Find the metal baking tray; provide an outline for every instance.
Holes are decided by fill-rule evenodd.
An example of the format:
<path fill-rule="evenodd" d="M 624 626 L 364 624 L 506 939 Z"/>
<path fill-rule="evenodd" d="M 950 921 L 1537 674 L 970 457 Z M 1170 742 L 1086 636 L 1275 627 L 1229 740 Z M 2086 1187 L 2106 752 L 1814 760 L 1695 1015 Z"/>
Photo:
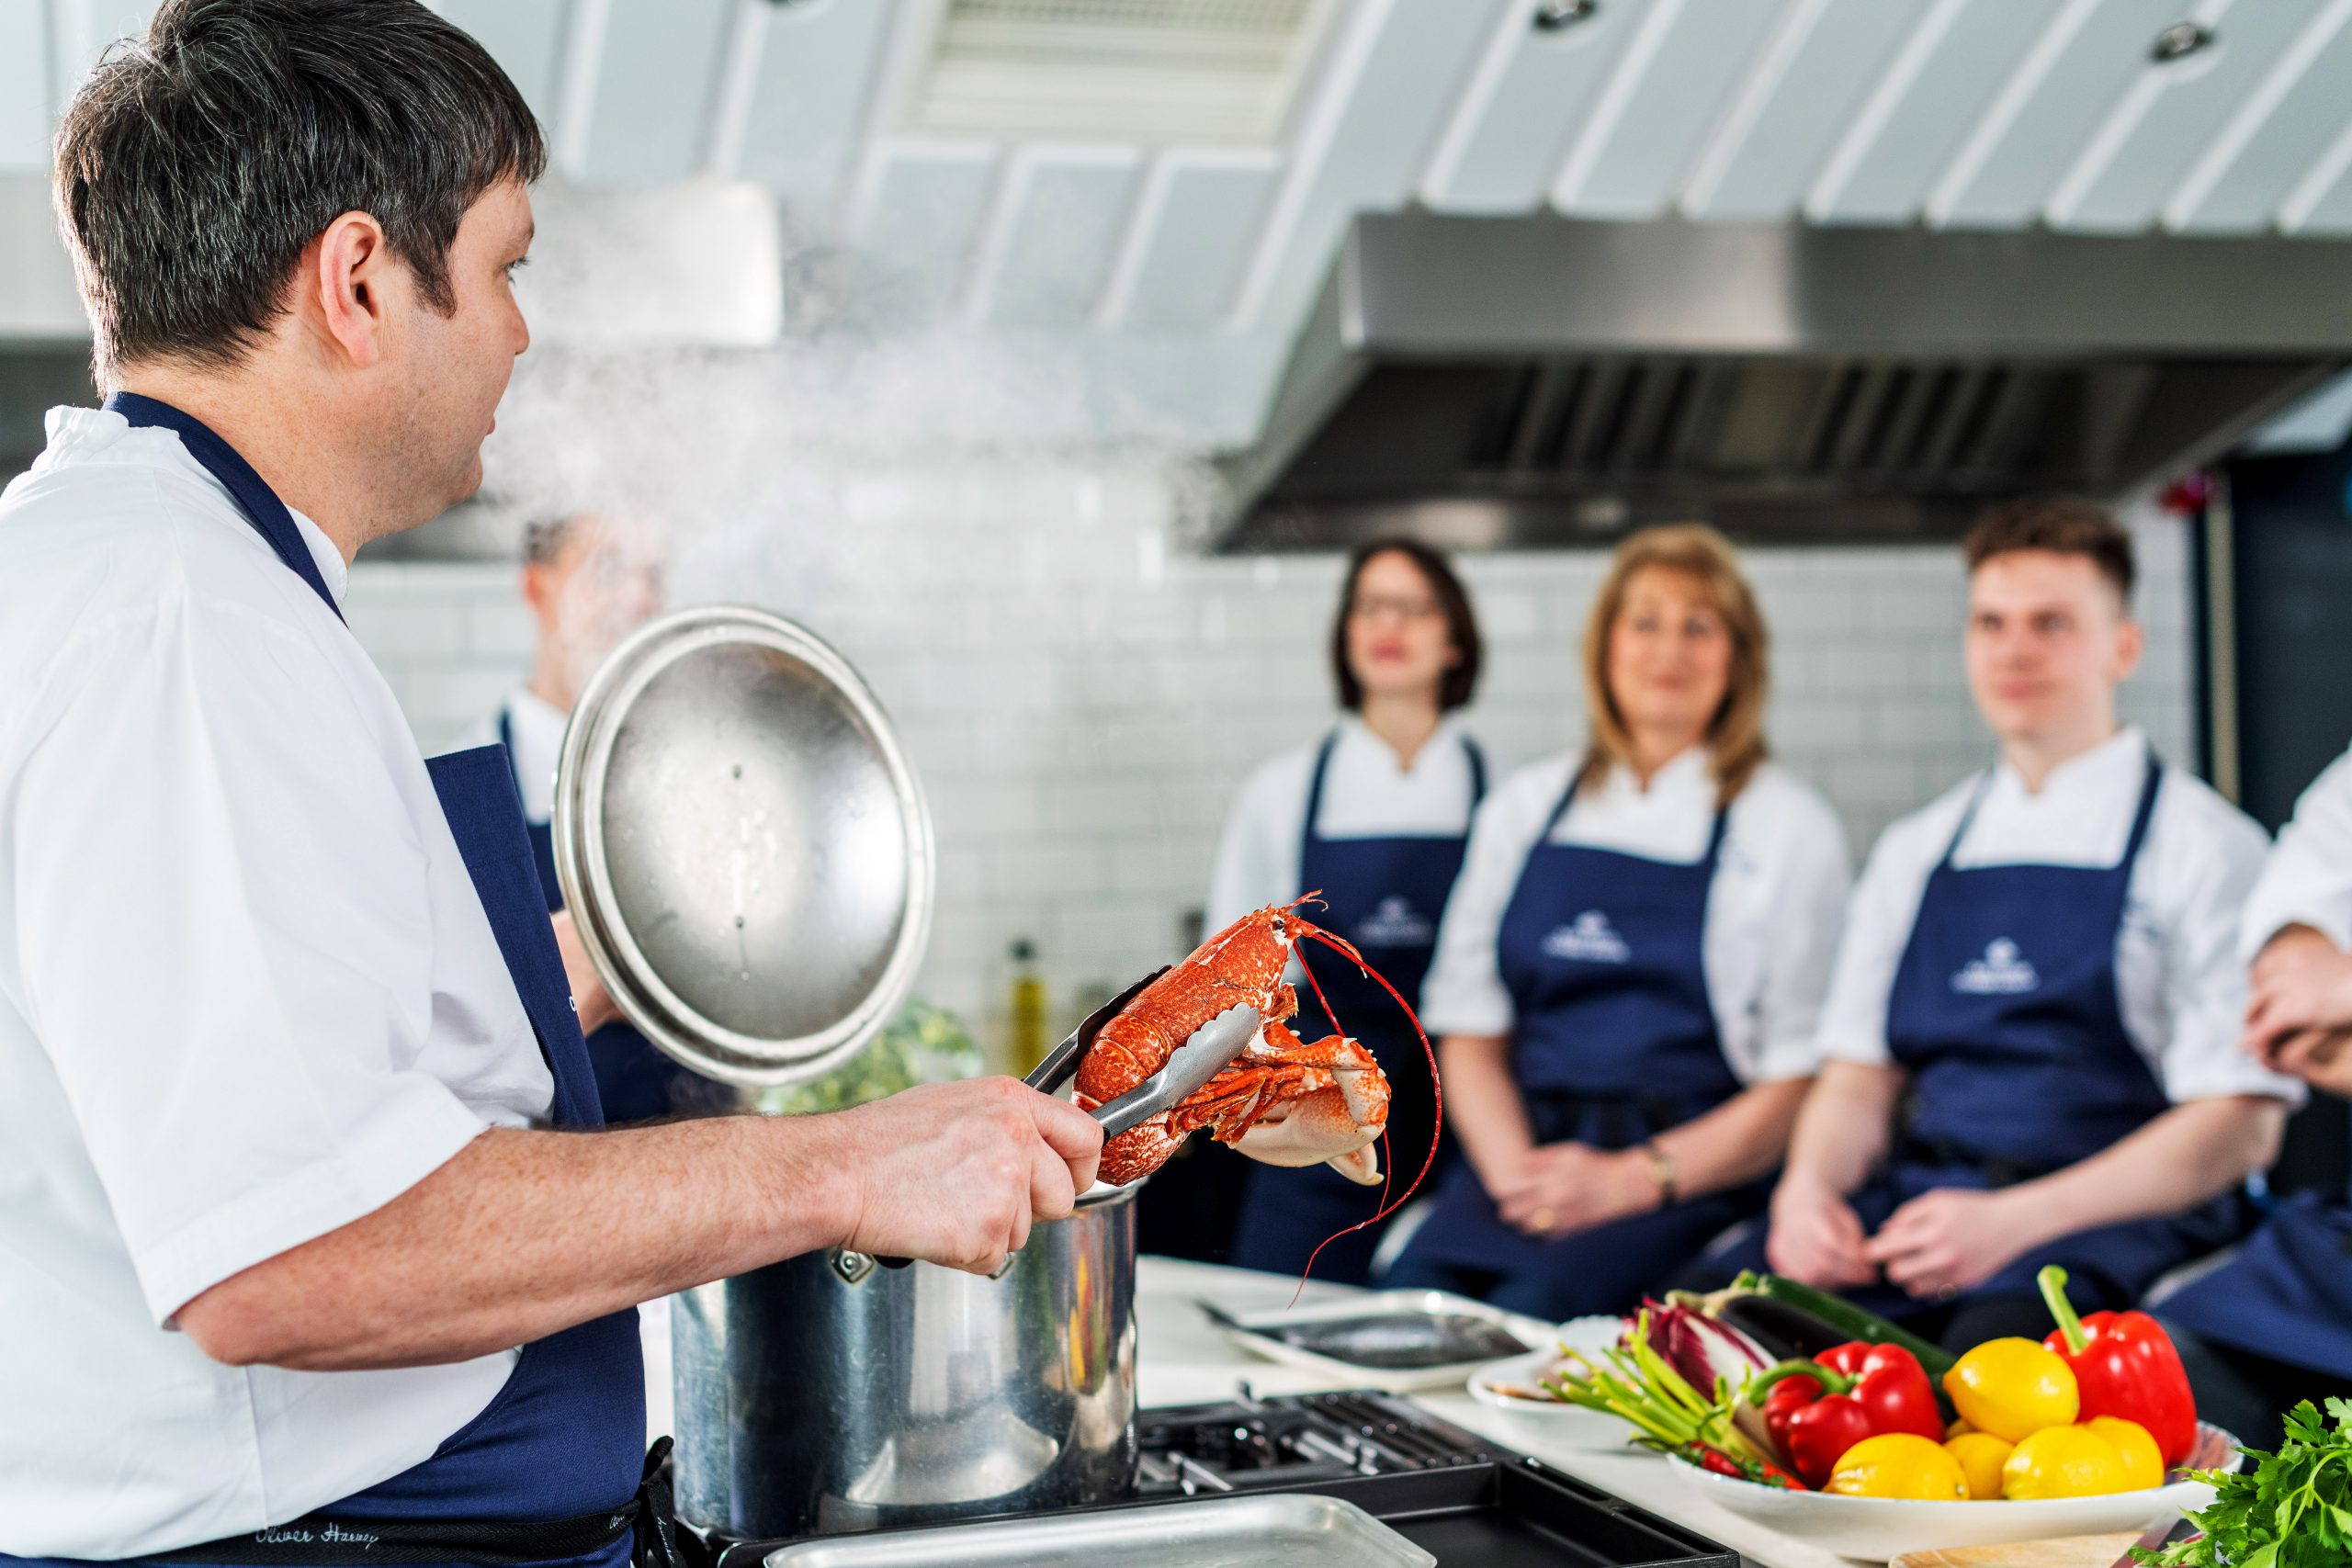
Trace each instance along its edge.
<path fill-rule="evenodd" d="M 771 1551 L 762 1560 L 766 1568 L 1230 1568 L 1278 1561 L 1289 1568 L 1433 1568 L 1439 1560 L 1351 1503 L 1326 1496 L 1270 1493 L 1171 1504 L 813 1540 Z"/>
<path fill-rule="evenodd" d="M 1259 1356 L 1394 1393 L 1461 1384 L 1483 1364 L 1556 1342 L 1554 1326 L 1464 1297 L 1433 1291 L 1390 1291 L 1289 1310 L 1238 1314 L 1210 1313 L 1238 1343 Z"/>

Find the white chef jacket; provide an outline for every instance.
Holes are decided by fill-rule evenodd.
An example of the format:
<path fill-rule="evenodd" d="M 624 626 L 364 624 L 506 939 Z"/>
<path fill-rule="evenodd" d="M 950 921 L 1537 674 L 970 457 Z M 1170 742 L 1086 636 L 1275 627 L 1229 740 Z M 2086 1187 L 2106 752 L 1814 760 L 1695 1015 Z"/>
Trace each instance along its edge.
<path fill-rule="evenodd" d="M 1842 827 L 1826 799 L 1786 770 L 1767 761 L 1733 801 L 1701 936 L 1702 964 L 1727 1064 L 1744 1084 L 1802 1077 L 1815 1071 L 1815 1024 L 1852 871 Z M 1555 757 L 1514 773 L 1480 808 L 1464 872 L 1441 926 L 1437 956 L 1423 990 L 1422 1020 L 1430 1034 L 1508 1034 L 1516 1021 L 1511 998 L 1497 969 L 1499 928 L 1531 851 L 1582 760 L 1580 753 Z M 1689 864 L 1703 857 L 1717 813 L 1717 784 L 1706 750 L 1693 747 L 1656 772 L 1646 790 L 1632 769 L 1617 765 L 1596 785 L 1580 790 L 1546 840 Z"/>
<path fill-rule="evenodd" d="M 507 721 L 510 758 L 517 781 L 526 817 L 530 822 L 543 824 L 551 820 L 561 744 L 568 723 L 568 715 L 528 689 L 521 687 L 509 696 L 503 711 Z M 492 744 L 501 739 L 495 718 L 477 727 L 465 739 L 468 746 Z"/>
<path fill-rule="evenodd" d="M 513 1351 L 435 1368 L 327 1374 L 219 1365 L 169 1325 L 181 1305 L 220 1280 L 377 1209 L 434 1170 L 489 1125 L 519 1126 L 549 1111 L 553 1083 L 394 695 L 334 613 L 279 558 L 173 433 L 87 409 L 51 412 L 48 451 L 0 497 L 0 1551 L 108 1559 L 171 1549 L 285 1521 L 412 1467 L 484 1407 L 512 1371 Z M 341 594 L 345 563 L 314 525 L 295 519 L 327 583 Z"/>
<path fill-rule="evenodd" d="M 1465 831 L 1474 802 L 1474 782 L 1464 732 L 1454 718 L 1445 718 L 1415 755 L 1410 768 L 1400 762 L 1394 750 L 1351 713 L 1340 720 L 1317 820 L 1317 835 L 1329 839 L 1455 835 Z M 1296 898 L 1303 891 L 1301 864 L 1306 797 L 1324 736 L 1313 743 L 1284 752 L 1256 768 L 1243 786 L 1220 837 L 1205 910 L 1205 929 L 1212 933 L 1259 908 Z"/>
<path fill-rule="evenodd" d="M 2299 1098 L 2295 1082 L 2267 1071 L 2235 1049 L 2246 998 L 2245 976 L 2235 952 L 2241 914 L 2263 860 L 2267 841 L 2259 827 L 2201 782 L 2168 768 L 2160 785 L 2149 829 L 2130 880 L 2117 949 L 2118 998 L 2126 1032 L 2173 1102 L 2246 1093 Z M 1940 862 L 1984 777 L 1977 773 L 1884 829 L 1855 890 L 1822 1024 L 1824 1053 L 1836 1059 L 1879 1066 L 1892 1061 L 1885 1032 L 1890 993 L 1928 875 Z M 2149 745 L 2139 728 L 2128 728 L 2108 741 L 2052 770 L 2036 795 L 2007 762 L 1999 763 L 1952 861 L 1959 867 L 2022 863 L 2113 868 L 2122 858 L 2145 779 Z"/>
<path fill-rule="evenodd" d="M 2240 935 L 2240 957 L 2249 964 L 2273 937 L 2289 925 L 2301 924 L 2318 931 L 2342 950 L 2352 952 L 2352 751 L 2322 772 L 2297 801 L 2291 819 L 2284 826 L 2246 902 Z"/>

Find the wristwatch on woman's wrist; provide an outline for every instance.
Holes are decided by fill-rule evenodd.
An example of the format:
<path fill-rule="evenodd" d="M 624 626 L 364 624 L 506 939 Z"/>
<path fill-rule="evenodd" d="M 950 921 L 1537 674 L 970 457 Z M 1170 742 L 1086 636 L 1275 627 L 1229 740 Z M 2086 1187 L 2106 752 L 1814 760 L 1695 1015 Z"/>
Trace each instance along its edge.
<path fill-rule="evenodd" d="M 1679 1193 L 1679 1169 L 1671 1156 L 1653 1141 L 1640 1145 L 1641 1152 L 1646 1156 L 1652 1176 L 1657 1187 L 1660 1208 L 1670 1206 L 1677 1201 Z"/>

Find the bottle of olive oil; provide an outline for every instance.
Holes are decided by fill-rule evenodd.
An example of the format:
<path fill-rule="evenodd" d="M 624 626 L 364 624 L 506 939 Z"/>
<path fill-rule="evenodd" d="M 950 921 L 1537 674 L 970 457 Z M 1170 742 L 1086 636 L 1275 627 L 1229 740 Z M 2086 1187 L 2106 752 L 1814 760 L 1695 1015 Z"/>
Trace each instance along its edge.
<path fill-rule="evenodd" d="M 1024 1077 L 1041 1062 L 1049 1047 L 1047 988 L 1037 965 L 1035 944 L 1023 936 L 1012 942 L 1012 975 L 1010 990 L 1010 1042 L 1012 1073 Z"/>

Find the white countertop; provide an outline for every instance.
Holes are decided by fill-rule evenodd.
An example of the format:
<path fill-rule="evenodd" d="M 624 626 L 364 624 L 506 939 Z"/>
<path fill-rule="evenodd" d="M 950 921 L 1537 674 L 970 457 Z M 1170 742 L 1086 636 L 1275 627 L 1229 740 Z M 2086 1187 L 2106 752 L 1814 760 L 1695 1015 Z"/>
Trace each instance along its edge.
<path fill-rule="evenodd" d="M 1139 1261 L 1137 1303 L 1139 1399 L 1146 1407 L 1203 1403 L 1231 1397 L 1245 1380 L 1259 1395 L 1315 1392 L 1351 1386 L 1350 1379 L 1324 1379 L 1310 1371 L 1258 1359 L 1239 1348 L 1204 1316 L 1195 1303 L 1204 1296 L 1238 1314 L 1280 1308 L 1290 1303 L 1297 1281 L 1284 1277 L 1148 1256 Z M 1525 1452 L 1736 1550 L 1756 1568 L 1854 1568 L 1850 1562 L 1737 1517 L 1685 1492 L 1660 1458 L 1638 1451 L 1596 1452 L 1547 1444 L 1521 1419 L 1474 1402 L 1463 1389 L 1412 1396 L 1434 1414 L 1518 1451 Z M 647 1356 L 649 1430 L 655 1436 L 670 1431 L 672 1410 L 667 1302 L 640 1308 Z M 1299 1299 L 1306 1303 L 1353 1294 L 1349 1288 L 1310 1282 Z"/>
<path fill-rule="evenodd" d="M 1146 1406 L 1198 1403 L 1229 1397 L 1243 1380 L 1260 1395 L 1311 1392 L 1350 1386 L 1303 1370 L 1258 1359 L 1234 1345 L 1193 1303 L 1204 1296 L 1238 1314 L 1280 1308 L 1291 1302 L 1295 1280 L 1148 1256 L 1140 1260 L 1138 1280 L 1139 1398 Z M 1591 1483 L 1736 1550 L 1757 1568 L 1854 1568 L 1852 1562 L 1737 1517 L 1688 1493 L 1659 1457 L 1630 1449 L 1620 1454 L 1547 1445 L 1519 1418 L 1476 1403 L 1460 1389 L 1410 1396 L 1437 1416 Z M 1348 1288 L 1309 1283 L 1300 1301 L 1326 1300 L 1352 1293 Z"/>

